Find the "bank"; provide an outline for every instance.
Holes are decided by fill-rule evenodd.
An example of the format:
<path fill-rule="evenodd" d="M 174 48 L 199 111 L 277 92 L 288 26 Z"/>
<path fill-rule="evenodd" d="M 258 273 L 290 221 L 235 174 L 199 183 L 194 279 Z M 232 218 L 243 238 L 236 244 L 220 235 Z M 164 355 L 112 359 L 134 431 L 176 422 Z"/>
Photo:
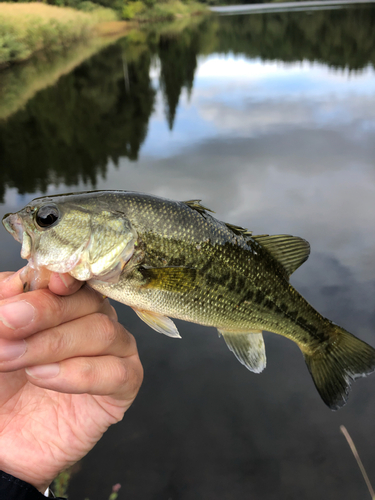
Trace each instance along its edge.
<path fill-rule="evenodd" d="M 0 69 L 26 60 L 39 51 L 53 52 L 67 49 L 71 46 L 99 36 L 106 36 L 124 32 L 130 23 L 148 22 L 164 20 L 172 20 L 177 17 L 190 16 L 199 13 L 209 12 L 205 6 L 196 2 L 183 3 L 178 0 L 171 0 L 162 4 L 156 2 L 148 8 L 146 4 L 139 0 L 117 5 L 116 9 L 101 6 L 88 1 L 76 3 L 80 10 L 71 7 L 50 5 L 39 2 L 22 3 L 0 2 Z"/>

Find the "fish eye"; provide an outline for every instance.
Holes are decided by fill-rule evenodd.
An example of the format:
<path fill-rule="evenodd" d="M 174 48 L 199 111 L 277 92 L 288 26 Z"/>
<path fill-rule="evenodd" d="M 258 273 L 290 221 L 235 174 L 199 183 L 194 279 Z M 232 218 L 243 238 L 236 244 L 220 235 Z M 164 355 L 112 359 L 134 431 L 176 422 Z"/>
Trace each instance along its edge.
<path fill-rule="evenodd" d="M 46 228 L 50 227 L 54 225 L 59 221 L 60 215 L 59 211 L 56 206 L 52 205 L 47 205 L 40 208 L 36 214 L 35 219 L 37 225 L 41 228 Z"/>

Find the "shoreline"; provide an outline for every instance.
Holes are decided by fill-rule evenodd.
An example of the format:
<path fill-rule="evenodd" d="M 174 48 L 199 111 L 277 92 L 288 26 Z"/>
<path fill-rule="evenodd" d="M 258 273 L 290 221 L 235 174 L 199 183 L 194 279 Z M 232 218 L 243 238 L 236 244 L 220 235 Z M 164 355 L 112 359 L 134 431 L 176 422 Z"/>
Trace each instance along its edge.
<path fill-rule="evenodd" d="M 176 8 L 186 4 L 179 3 L 169 7 L 170 12 L 147 12 L 146 18 L 144 13 L 125 20 L 119 20 L 119 15 L 115 10 L 98 5 L 98 9 L 87 12 L 67 7 L 46 4 L 38 2 L 22 3 L 0 2 L 0 38 L 6 39 L 0 59 L 0 72 L 16 64 L 23 64 L 41 51 L 50 52 L 61 52 L 81 43 L 98 37 L 119 36 L 124 35 L 130 30 L 142 25 L 163 22 L 172 22 L 177 19 L 194 16 L 200 14 L 211 14 L 210 10 L 204 6 L 199 10 L 194 6 L 193 10 L 187 10 L 182 13 Z"/>
<path fill-rule="evenodd" d="M 102 20 L 113 20 L 117 14 L 106 9 L 100 11 L 101 19 L 93 13 L 88 13 L 65 7 L 59 7 L 36 2 L 26 3 L 9 3 L 1 2 L 0 7 L 0 40 L 2 40 L 2 51 L 0 55 L 0 64 L 3 68 L 9 67 L 13 64 L 27 61 L 34 55 L 42 51 L 47 53 L 62 52 L 79 43 L 89 40 L 93 35 L 94 27 Z"/>

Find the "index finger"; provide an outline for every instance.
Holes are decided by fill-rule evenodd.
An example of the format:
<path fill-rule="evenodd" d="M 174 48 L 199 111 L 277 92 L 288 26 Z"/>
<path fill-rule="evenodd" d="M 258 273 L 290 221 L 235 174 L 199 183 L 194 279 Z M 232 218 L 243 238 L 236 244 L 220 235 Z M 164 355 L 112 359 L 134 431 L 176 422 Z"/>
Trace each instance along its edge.
<path fill-rule="evenodd" d="M 72 294 L 79 290 L 84 283 L 76 280 L 68 274 L 52 273 L 47 287 L 55 294 L 63 296 Z M 23 293 L 23 282 L 20 275 L 25 268 L 23 268 L 16 272 L 4 272 L 0 273 L 0 300 L 13 297 L 22 293 Z"/>
<path fill-rule="evenodd" d="M 87 286 L 77 291 L 74 295 L 63 296 L 59 296 L 46 289 L 41 289 L 25 293 L 20 296 L 9 298 L 0 302 L 0 338 L 7 339 L 23 339 L 37 332 L 54 327 L 59 325 L 87 315 L 101 311 L 109 302 L 105 300 L 103 296 Z M 109 314 L 114 315 L 113 311 L 108 309 Z"/>
<path fill-rule="evenodd" d="M 67 273 L 63 274 L 59 273 L 52 273 L 48 286 L 49 289 L 54 293 L 58 295 L 70 295 L 78 291 L 85 282 L 77 280 L 68 274 Z"/>
<path fill-rule="evenodd" d="M 23 291 L 23 285 L 21 280 L 19 276 L 23 268 L 16 272 L 4 272 L 0 273 L 0 300 L 6 299 L 22 293 Z"/>

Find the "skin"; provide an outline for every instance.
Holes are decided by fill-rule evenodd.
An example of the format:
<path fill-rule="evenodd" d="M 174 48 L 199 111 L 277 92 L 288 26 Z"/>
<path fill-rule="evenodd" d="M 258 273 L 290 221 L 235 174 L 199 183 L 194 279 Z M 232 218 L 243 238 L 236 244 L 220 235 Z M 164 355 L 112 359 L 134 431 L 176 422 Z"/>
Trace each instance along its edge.
<path fill-rule="evenodd" d="M 42 493 L 60 471 L 72 465 L 84 456 L 98 441 L 109 426 L 121 420 L 135 398 L 142 383 L 143 372 L 134 338 L 117 320 L 116 312 L 106 298 L 66 274 L 63 281 L 58 274 L 52 274 L 47 288 L 23 293 L 19 273 L 0 273 L 0 469 L 34 485 Z M 9 360 L 4 359 L 7 353 L 16 358 Z M 9 308 L 9 304 L 13 304 L 13 311 Z"/>

